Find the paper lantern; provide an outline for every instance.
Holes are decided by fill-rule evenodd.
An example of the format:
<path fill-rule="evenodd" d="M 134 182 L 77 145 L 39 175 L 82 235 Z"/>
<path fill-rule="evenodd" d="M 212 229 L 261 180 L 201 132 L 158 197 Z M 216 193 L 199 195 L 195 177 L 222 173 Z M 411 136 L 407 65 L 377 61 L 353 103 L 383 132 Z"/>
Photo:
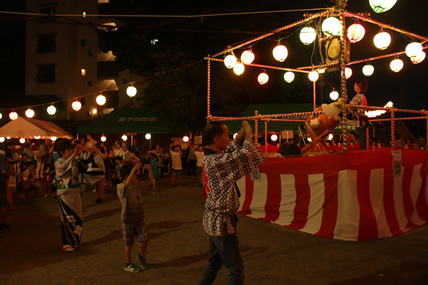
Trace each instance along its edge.
<path fill-rule="evenodd" d="M 20 138 L 19 141 L 22 145 L 23 144 L 26 142 L 26 139 L 24 138 Z"/>
<path fill-rule="evenodd" d="M 254 61 L 255 57 L 254 53 L 250 50 L 248 50 L 244 51 L 241 55 L 241 62 L 244 64 L 250 64 Z"/>
<path fill-rule="evenodd" d="M 100 139 L 102 142 L 105 142 L 107 139 L 104 134 L 103 134 Z"/>
<path fill-rule="evenodd" d="M 391 41 L 391 37 L 389 34 L 389 33 L 382 31 L 375 35 L 375 36 L 373 40 L 374 42 L 374 44 L 378 49 L 383 50 L 387 48 L 390 45 Z"/>
<path fill-rule="evenodd" d="M 359 41 L 363 38 L 365 34 L 365 30 L 363 26 L 360 24 L 351 24 L 353 25 L 349 26 L 347 33 L 347 36 L 351 43 L 355 43 Z"/>
<path fill-rule="evenodd" d="M 188 142 L 189 141 L 189 137 L 185 135 L 184 137 L 183 135 L 183 140 L 184 142 Z"/>
<path fill-rule="evenodd" d="M 236 139 L 238 135 L 237 131 L 233 136 L 233 139 Z"/>
<path fill-rule="evenodd" d="M 137 92 L 137 90 L 134 86 L 131 86 L 127 87 L 127 88 L 126 92 L 129 97 L 133 97 L 136 96 Z"/>
<path fill-rule="evenodd" d="M 125 135 L 122 135 L 121 139 L 124 141 L 127 141 L 127 137 L 128 139 L 127 135 L 123 134 Z"/>
<path fill-rule="evenodd" d="M 399 72 L 403 67 L 404 65 L 402 60 L 397 58 L 397 59 L 392 60 L 390 64 L 390 66 L 391 70 L 395 72 Z"/>
<path fill-rule="evenodd" d="M 345 70 L 345 78 L 348 79 L 352 76 L 352 69 L 348 67 L 346 67 Z"/>
<path fill-rule="evenodd" d="M 16 120 L 18 118 L 18 114 L 14 111 L 9 114 L 9 118 L 12 120 Z"/>
<path fill-rule="evenodd" d="M 243 74 L 243 73 L 245 70 L 244 64 L 240 62 L 238 62 L 234 65 L 233 69 L 234 73 L 239 76 L 239 75 Z"/>
<path fill-rule="evenodd" d="M 271 140 L 273 141 L 277 141 L 278 137 L 276 134 L 272 134 L 271 136 Z"/>
<path fill-rule="evenodd" d="M 27 118 L 33 118 L 35 114 L 34 110 L 33 110 L 29 108 L 29 109 L 26 110 L 25 114 Z"/>
<path fill-rule="evenodd" d="M 309 80 L 313 82 L 317 81 L 319 78 L 319 73 L 316 71 L 311 71 L 308 75 Z"/>
<path fill-rule="evenodd" d="M 72 104 L 72 109 L 77 112 L 78 111 L 80 110 L 82 106 L 81 102 L 76 100 L 76 102 L 75 100 Z"/>
<path fill-rule="evenodd" d="M 311 44 L 315 41 L 316 37 L 316 31 L 314 28 L 310 27 L 304 27 L 300 32 L 299 36 L 301 41 L 304 45 L 307 45 Z"/>
<path fill-rule="evenodd" d="M 273 55 L 276 60 L 280 62 L 282 62 L 286 59 L 288 55 L 288 51 L 286 47 L 283 45 L 277 45 L 273 50 Z"/>
<path fill-rule="evenodd" d="M 103 95 L 101 94 L 97 96 L 96 99 L 96 103 L 101 106 L 105 104 L 106 102 L 106 97 Z"/>
<path fill-rule="evenodd" d="M 334 17 L 329 17 L 324 20 L 322 24 L 322 31 L 324 34 L 325 35 L 329 37 L 334 36 L 336 36 L 340 34 L 342 29 L 342 26 L 339 20 L 340 19 L 338 19 Z"/>
<path fill-rule="evenodd" d="M 145 138 L 146 140 L 150 140 L 151 138 L 151 133 L 146 133 Z"/>
<path fill-rule="evenodd" d="M 57 139 L 57 137 L 56 136 L 52 136 L 51 139 L 52 141 L 56 141 Z"/>
<path fill-rule="evenodd" d="M 397 0 L 369 0 L 369 3 L 374 12 L 379 13 L 381 13 L 385 12 L 389 10 L 396 4 Z"/>
<path fill-rule="evenodd" d="M 416 56 L 422 53 L 423 49 L 422 44 L 418 42 L 413 42 L 411 43 L 410 43 L 406 46 L 405 51 L 406 55 L 411 58 Z"/>
<path fill-rule="evenodd" d="M 374 72 L 374 67 L 370 64 L 366 64 L 362 69 L 362 73 L 366 76 L 368 77 L 372 75 Z"/>
<path fill-rule="evenodd" d="M 339 93 L 335 90 L 333 90 L 329 95 L 331 100 L 335 101 L 336 100 L 339 98 Z"/>
<path fill-rule="evenodd" d="M 421 62 L 425 59 L 426 55 L 426 53 L 422 51 L 419 55 L 412 57 L 411 56 L 411 60 L 413 64 L 417 64 Z"/>
<path fill-rule="evenodd" d="M 49 115 L 54 115 L 56 113 L 56 109 L 55 106 L 51 105 L 49 107 L 48 105 L 47 112 Z"/>
<path fill-rule="evenodd" d="M 0 113 L 0 119 L 2 119 L 2 113 Z"/>
<path fill-rule="evenodd" d="M 258 81 L 260 85 L 263 85 L 267 83 L 269 79 L 269 75 L 267 73 L 263 72 L 261 73 L 260 73 L 258 77 Z"/>
<path fill-rule="evenodd" d="M 225 66 L 229 69 L 232 69 L 235 65 L 237 62 L 237 60 L 235 56 L 230 54 L 225 57 L 224 62 Z"/>
<path fill-rule="evenodd" d="M 2 143 L 6 140 L 5 139 L 4 137 L 0 137 L 0 143 Z"/>
<path fill-rule="evenodd" d="M 284 74 L 284 79 L 287 83 L 291 83 L 295 78 L 295 74 L 293 72 L 289 71 Z"/>

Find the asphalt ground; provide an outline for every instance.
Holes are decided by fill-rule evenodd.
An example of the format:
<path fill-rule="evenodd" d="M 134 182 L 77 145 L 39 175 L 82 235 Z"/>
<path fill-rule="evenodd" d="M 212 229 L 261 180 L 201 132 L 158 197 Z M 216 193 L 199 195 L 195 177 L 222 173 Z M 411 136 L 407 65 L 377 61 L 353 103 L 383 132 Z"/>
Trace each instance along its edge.
<path fill-rule="evenodd" d="M 62 252 L 57 201 L 51 198 L 44 198 L 41 188 L 33 197 L 21 199 L 15 195 L 14 200 L 17 209 L 9 211 L 7 223 L 12 227 L 8 232 L 0 233 L 0 284 L 190 284 L 197 284 L 207 263 L 208 251 L 208 238 L 202 228 L 201 221 L 204 205 L 197 177 L 183 175 L 182 188 L 168 188 L 170 176 L 161 177 L 157 194 L 145 194 L 145 204 L 146 221 L 151 237 L 146 255 L 150 268 L 141 273 L 130 273 L 123 270 L 124 254 L 120 224 L 120 204 L 113 190 L 106 193 L 106 199 L 100 204 L 95 203 L 96 195 L 90 190 L 84 193 L 83 204 L 83 242 L 75 253 Z M 240 215 L 240 230 L 238 235 L 245 266 L 245 284 L 252 284 L 404 284 L 428 284 L 428 226 L 425 225 L 398 236 L 386 239 L 362 242 L 339 241 L 315 236 Z M 223 268 L 219 273 L 215 284 L 227 284 L 227 271 Z M 135 257 L 140 246 L 137 242 L 133 248 L 133 261 L 137 262 Z"/>

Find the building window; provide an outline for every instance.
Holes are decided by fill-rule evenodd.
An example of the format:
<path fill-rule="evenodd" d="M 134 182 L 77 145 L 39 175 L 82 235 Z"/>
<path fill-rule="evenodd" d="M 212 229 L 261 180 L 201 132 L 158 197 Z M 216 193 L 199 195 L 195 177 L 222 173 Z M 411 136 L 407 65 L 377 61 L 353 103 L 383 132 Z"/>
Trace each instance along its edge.
<path fill-rule="evenodd" d="M 86 76 L 86 69 L 84 68 L 82 68 L 80 72 L 82 77 Z"/>
<path fill-rule="evenodd" d="M 56 22 L 56 15 L 55 17 L 56 12 L 56 8 L 54 7 L 46 7 L 40 9 L 40 14 L 46 15 L 48 16 L 39 16 L 37 20 L 40 23 L 51 23 Z"/>
<path fill-rule="evenodd" d="M 37 83 L 54 83 L 55 81 L 55 65 L 38 65 L 37 68 L 38 68 L 37 79 Z"/>
<path fill-rule="evenodd" d="M 37 53 L 48 53 L 55 52 L 56 50 L 56 40 L 55 35 L 40 35 L 42 36 L 38 36 Z"/>

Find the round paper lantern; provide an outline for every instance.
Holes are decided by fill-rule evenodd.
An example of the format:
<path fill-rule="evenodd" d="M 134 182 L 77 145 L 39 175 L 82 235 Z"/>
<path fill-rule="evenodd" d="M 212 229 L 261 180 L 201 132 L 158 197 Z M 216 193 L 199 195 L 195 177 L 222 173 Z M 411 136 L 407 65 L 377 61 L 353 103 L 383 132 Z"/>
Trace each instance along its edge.
<path fill-rule="evenodd" d="M 123 134 L 125 135 L 122 135 L 121 139 L 124 141 L 127 141 L 127 137 L 128 139 L 127 135 Z"/>
<path fill-rule="evenodd" d="M 75 100 L 72 104 L 72 109 L 77 112 L 78 111 L 80 110 L 82 106 L 81 102 L 76 100 L 76 102 Z"/>
<path fill-rule="evenodd" d="M 369 3 L 374 12 L 378 13 L 382 13 L 387 11 L 393 7 L 396 4 L 397 0 L 369 0 Z"/>
<path fill-rule="evenodd" d="M 425 59 L 426 55 L 426 53 L 422 51 L 419 55 L 412 57 L 411 56 L 411 60 L 413 64 L 417 64 L 421 62 Z"/>
<path fill-rule="evenodd" d="M 107 139 L 105 135 L 103 134 L 100 139 L 102 142 L 105 142 Z"/>
<path fill-rule="evenodd" d="M 366 64 L 362 69 L 362 73 L 366 76 L 368 77 L 372 75 L 374 72 L 374 67 L 370 64 Z"/>
<path fill-rule="evenodd" d="M 2 113 L 0 113 L 0 119 L 2 119 Z"/>
<path fill-rule="evenodd" d="M 241 55 L 241 62 L 244 64 L 250 64 L 254 61 L 255 57 L 254 53 L 250 50 L 248 50 L 244 51 Z"/>
<path fill-rule="evenodd" d="M 244 64 L 240 62 L 238 62 L 234 65 L 233 69 L 234 73 L 239 76 L 239 75 L 243 74 L 243 73 L 245 70 Z"/>
<path fill-rule="evenodd" d="M 331 100 L 335 101 L 336 100 L 339 98 L 339 93 L 335 90 L 333 90 L 329 95 Z"/>
<path fill-rule="evenodd" d="M 316 71 L 311 71 L 308 75 L 309 80 L 311 80 L 313 82 L 317 81 L 319 78 L 319 73 Z"/>
<path fill-rule="evenodd" d="M 363 26 L 360 24 L 351 24 L 353 25 L 349 26 L 347 33 L 347 36 L 351 43 L 355 43 L 359 41 L 363 38 L 365 34 L 365 30 Z"/>
<path fill-rule="evenodd" d="M 390 64 L 390 66 L 391 70 L 395 72 L 399 72 L 403 67 L 404 65 L 402 60 L 397 58 L 397 59 L 392 60 Z"/>
<path fill-rule="evenodd" d="M 9 118 L 12 120 L 16 120 L 18 118 L 18 114 L 14 111 L 9 114 Z"/>
<path fill-rule="evenodd" d="M 416 56 L 420 54 L 423 50 L 422 44 L 417 42 L 413 42 L 411 43 L 410 43 L 406 46 L 405 51 L 406 55 L 411 58 Z"/>
<path fill-rule="evenodd" d="M 352 76 L 352 69 L 348 67 L 346 67 L 345 70 L 345 78 L 348 79 Z"/>
<path fill-rule="evenodd" d="M 324 20 L 322 24 L 322 31 L 324 34 L 325 35 L 329 37 L 339 35 L 342 29 L 342 26 L 339 20 L 340 19 L 338 19 L 334 17 L 329 17 Z"/>
<path fill-rule="evenodd" d="M 390 45 L 391 41 L 391 37 L 389 34 L 389 33 L 382 31 L 375 35 L 375 36 L 373 40 L 374 42 L 374 44 L 378 49 L 383 50 L 387 48 Z"/>
<path fill-rule="evenodd" d="M 105 104 L 106 102 L 106 97 L 103 95 L 101 94 L 97 96 L 96 99 L 96 103 L 101 106 Z"/>
<path fill-rule="evenodd" d="M 5 139 L 4 137 L 0 137 L 0 143 L 2 143 L 6 140 Z"/>
<path fill-rule="evenodd" d="M 233 139 L 236 139 L 238 135 L 237 131 L 233 136 Z"/>
<path fill-rule="evenodd" d="M 151 138 L 151 133 L 146 133 L 145 138 L 147 139 L 145 140 L 150 140 Z"/>
<path fill-rule="evenodd" d="M 57 137 L 56 136 L 52 136 L 51 139 L 52 141 L 56 141 L 57 139 Z"/>
<path fill-rule="evenodd" d="M 269 79 L 269 75 L 267 73 L 263 72 L 261 73 L 260 73 L 258 77 L 258 81 L 260 85 L 263 85 L 267 83 Z"/>
<path fill-rule="evenodd" d="M 189 141 L 189 137 L 185 135 L 184 137 L 183 135 L 183 140 L 184 142 L 188 142 Z"/>
<path fill-rule="evenodd" d="M 276 134 L 272 134 L 271 136 L 271 140 L 273 141 L 277 141 L 278 137 Z"/>
<path fill-rule="evenodd" d="M 393 106 L 393 102 L 392 101 L 388 101 L 386 105 L 383 107 L 387 107 L 391 108 Z"/>
<path fill-rule="evenodd" d="M 129 97 L 133 97 L 136 96 L 137 92 L 137 90 L 134 86 L 131 86 L 127 87 L 127 88 L 126 92 Z"/>
<path fill-rule="evenodd" d="M 286 59 L 288 55 L 288 51 L 286 47 L 283 45 L 277 45 L 273 50 L 273 55 L 276 60 L 280 62 L 282 62 Z"/>
<path fill-rule="evenodd" d="M 47 112 L 49 115 L 54 115 L 56 113 L 56 109 L 55 106 L 51 105 L 49 107 L 48 105 Z"/>
<path fill-rule="evenodd" d="M 25 114 L 27 118 L 33 118 L 35 114 L 34 110 L 33 110 L 29 108 L 29 109 L 26 110 Z"/>
<path fill-rule="evenodd" d="M 235 56 L 230 54 L 225 57 L 224 62 L 225 66 L 229 69 L 232 69 L 235 65 L 237 62 L 237 60 Z"/>
<path fill-rule="evenodd" d="M 284 79 L 287 83 L 291 83 L 295 78 L 295 74 L 293 72 L 289 71 L 284 74 Z"/>
<path fill-rule="evenodd" d="M 24 138 L 20 138 L 19 141 L 22 145 L 23 144 L 26 142 L 26 139 Z"/>
<path fill-rule="evenodd" d="M 303 27 L 305 28 L 301 29 L 299 36 L 301 41 L 304 45 L 308 45 L 313 43 L 315 41 L 316 37 L 316 31 L 314 28 L 310 27 Z"/>

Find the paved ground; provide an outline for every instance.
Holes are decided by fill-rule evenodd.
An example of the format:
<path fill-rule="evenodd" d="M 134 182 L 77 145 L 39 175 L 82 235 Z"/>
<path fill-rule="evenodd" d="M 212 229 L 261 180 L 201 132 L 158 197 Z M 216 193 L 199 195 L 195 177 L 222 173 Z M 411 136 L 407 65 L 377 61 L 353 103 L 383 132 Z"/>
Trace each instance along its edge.
<path fill-rule="evenodd" d="M 146 194 L 146 219 L 151 235 L 147 255 L 147 259 L 151 266 L 148 270 L 135 274 L 123 271 L 124 257 L 120 226 L 120 205 L 114 193 L 109 191 L 103 204 L 95 204 L 95 194 L 91 191 L 84 194 L 84 242 L 75 253 L 62 253 L 56 199 L 44 198 L 40 190 L 37 196 L 24 199 L 15 198 L 16 210 L 9 211 L 8 222 L 12 227 L 10 231 L 0 234 L 0 284 L 187 284 L 197 284 L 206 264 L 208 245 L 208 240 L 201 226 L 201 217 L 204 207 L 197 178 L 184 176 L 181 189 L 167 189 L 169 177 L 163 176 L 160 182 L 160 190 L 155 194 Z M 397 237 L 367 242 L 346 242 L 317 237 L 246 217 L 241 216 L 239 237 L 245 265 L 246 284 L 381 284 L 428 284 L 428 226 L 423 226 Z M 227 272 L 223 269 L 220 273 L 215 284 L 227 284 Z M 133 256 L 138 252 L 136 243 Z"/>

